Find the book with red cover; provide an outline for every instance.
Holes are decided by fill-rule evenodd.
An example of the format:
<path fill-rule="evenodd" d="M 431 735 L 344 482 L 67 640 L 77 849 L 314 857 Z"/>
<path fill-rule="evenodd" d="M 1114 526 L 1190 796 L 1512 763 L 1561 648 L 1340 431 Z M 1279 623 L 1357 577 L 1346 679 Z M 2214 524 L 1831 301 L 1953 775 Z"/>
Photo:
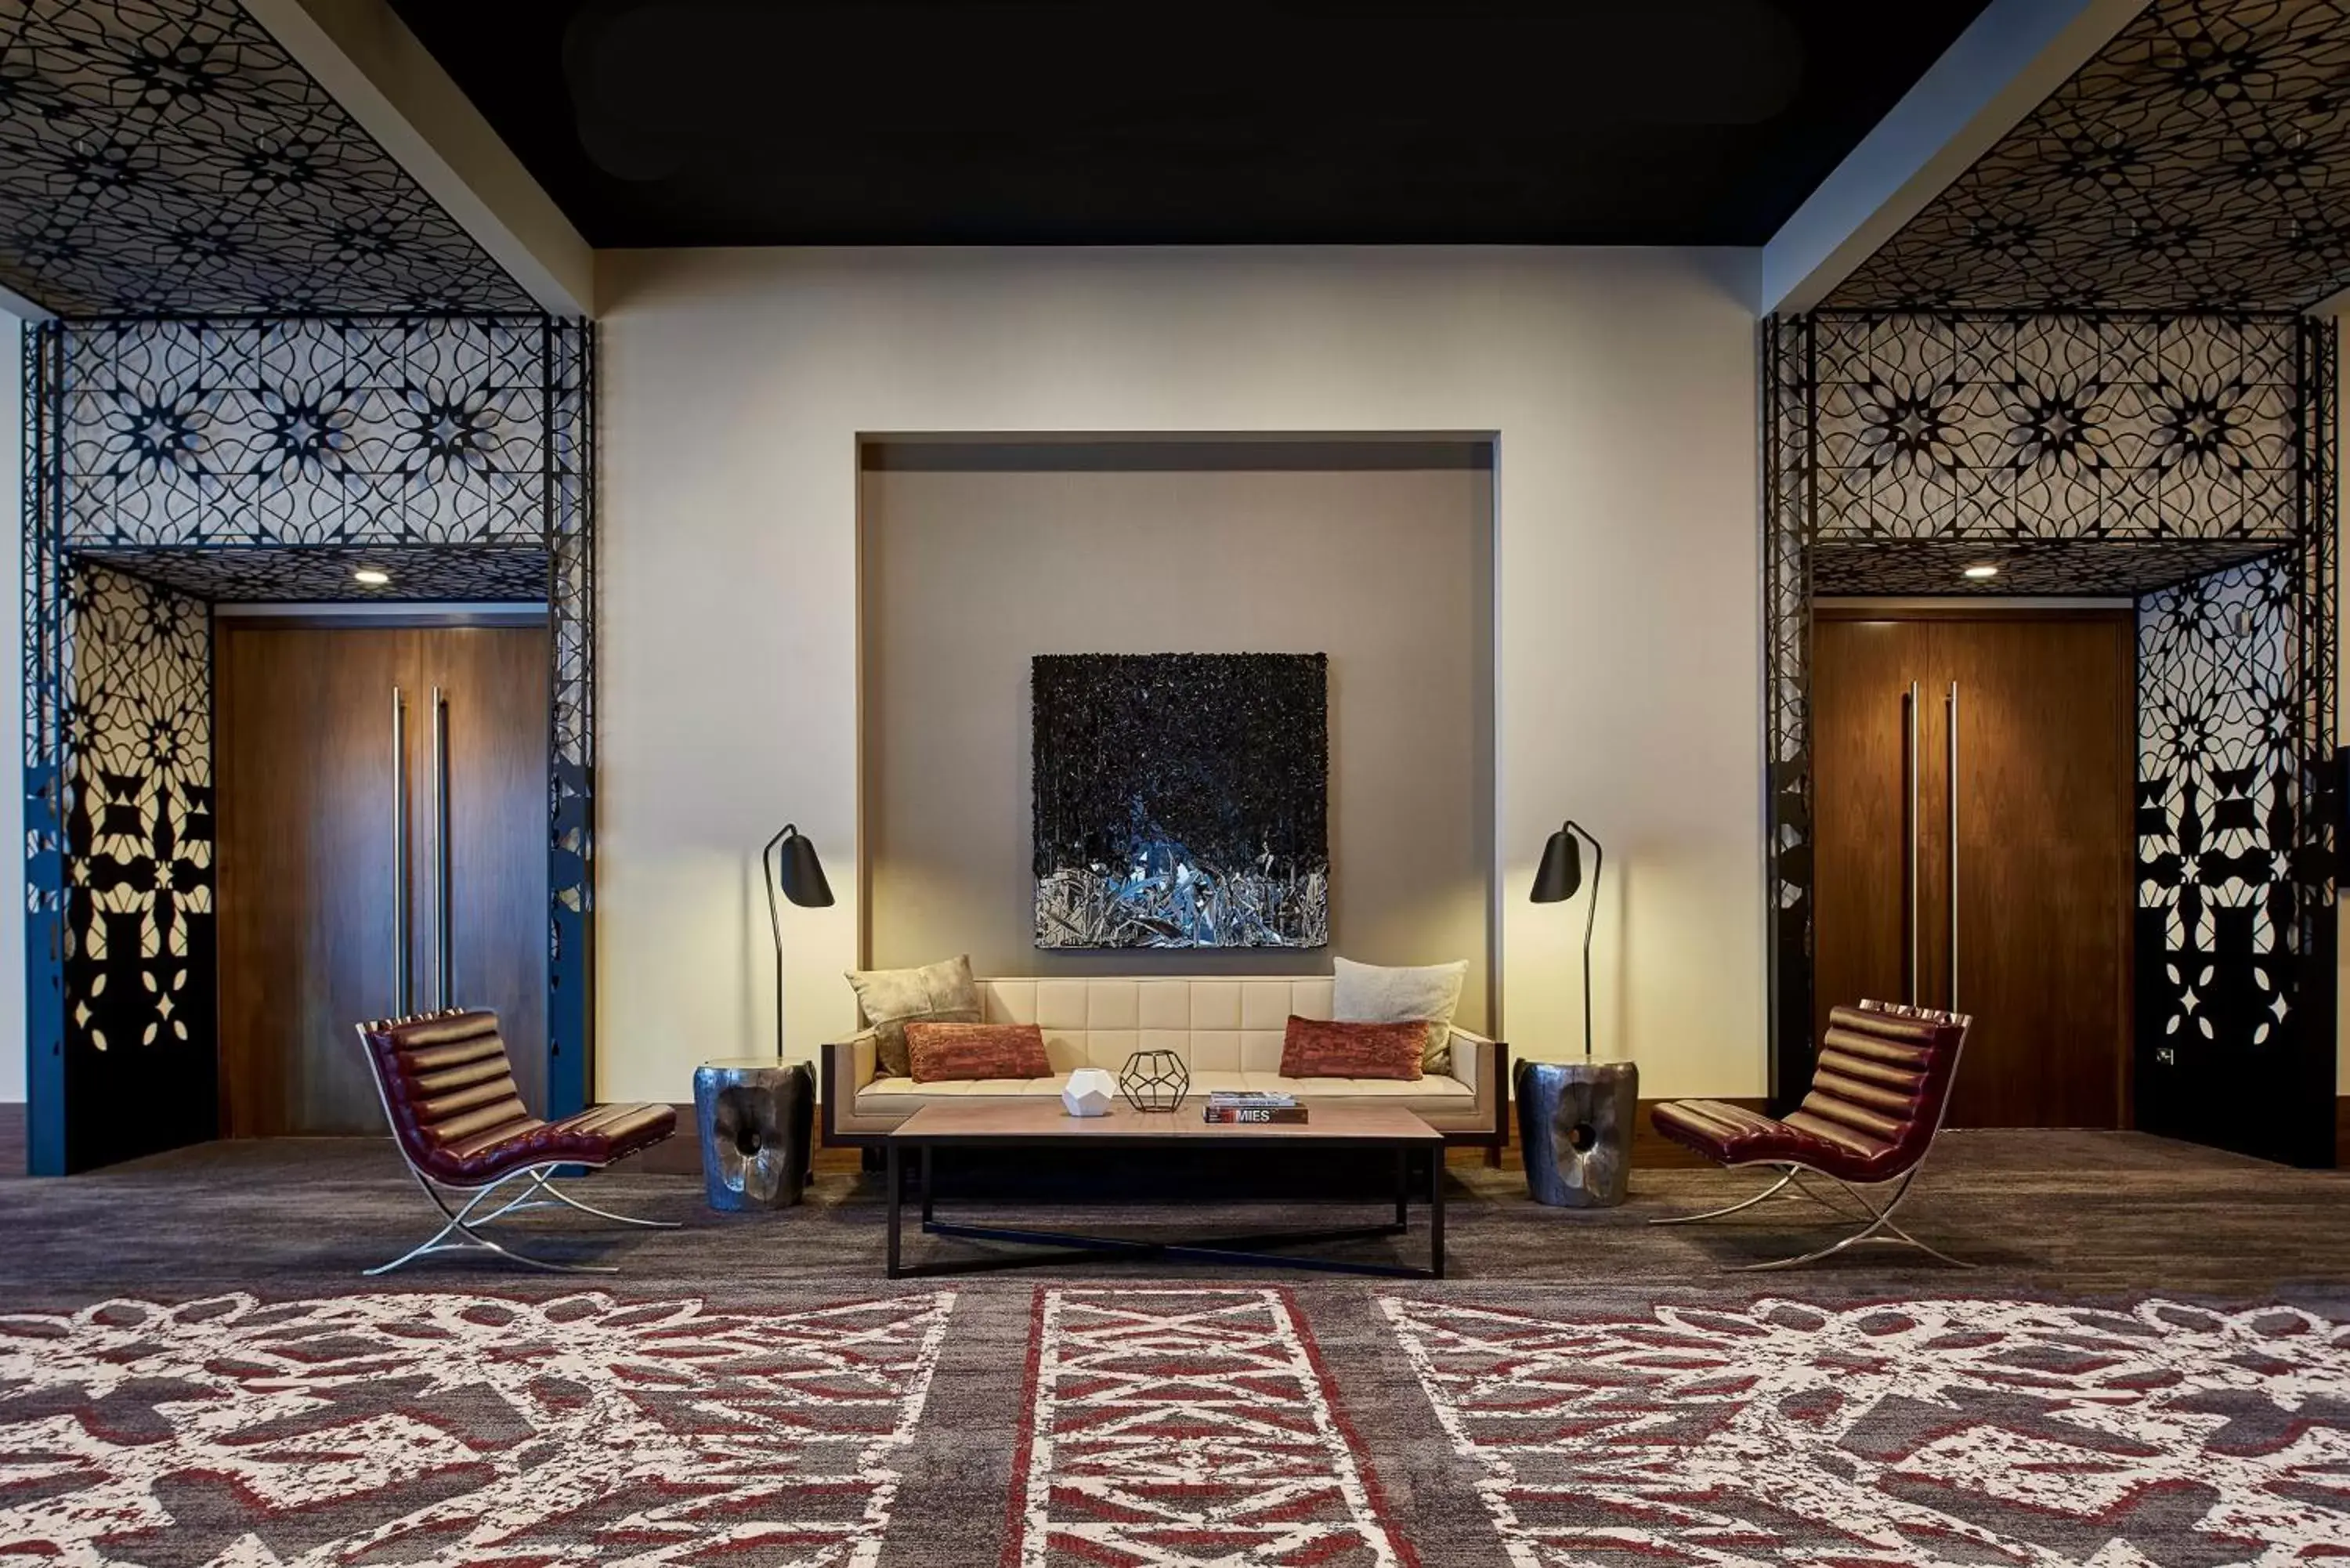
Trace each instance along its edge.
<path fill-rule="evenodd" d="M 1225 1106 L 1210 1105 L 1202 1114 L 1207 1123 L 1224 1125 L 1287 1124 L 1303 1124 L 1308 1121 L 1307 1108 L 1301 1106 Z"/>

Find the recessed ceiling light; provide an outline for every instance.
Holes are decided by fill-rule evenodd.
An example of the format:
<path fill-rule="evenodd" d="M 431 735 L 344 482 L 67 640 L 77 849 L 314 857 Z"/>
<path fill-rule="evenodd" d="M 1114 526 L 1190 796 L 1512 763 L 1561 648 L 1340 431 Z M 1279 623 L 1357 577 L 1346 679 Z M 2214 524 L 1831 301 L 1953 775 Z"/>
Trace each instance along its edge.
<path fill-rule="evenodd" d="M 1971 580 L 1986 580 L 1998 576 L 2000 569 L 1996 565 L 1980 564 L 1969 566 L 1963 568 L 1962 575 L 1965 578 Z"/>
<path fill-rule="evenodd" d="M 354 570 L 352 575 L 355 581 L 363 586 L 379 587 L 389 585 L 391 579 L 390 574 L 382 569 L 371 567 L 360 567 Z"/>

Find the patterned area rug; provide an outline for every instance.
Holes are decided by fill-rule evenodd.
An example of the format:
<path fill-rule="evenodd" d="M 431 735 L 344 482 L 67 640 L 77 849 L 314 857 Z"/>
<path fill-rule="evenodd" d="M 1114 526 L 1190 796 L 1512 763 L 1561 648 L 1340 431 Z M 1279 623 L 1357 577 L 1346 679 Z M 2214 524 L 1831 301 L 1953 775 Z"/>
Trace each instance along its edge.
<path fill-rule="evenodd" d="M 116 1300 L 74 1314 L 0 1317 L 0 1561 L 213 1563 L 242 1568 L 285 1563 L 523 1563 L 710 1560 L 799 1565 L 869 1560 L 890 1520 L 899 1478 L 893 1460 L 916 1430 L 954 1297 L 914 1295 L 798 1313 L 716 1314 L 690 1300 L 624 1304 L 598 1293 L 531 1303 L 474 1293 L 349 1295 L 268 1306 L 239 1294 L 169 1307 Z"/>
<path fill-rule="evenodd" d="M 1334 1402 L 1321 1359 L 1289 1294 L 1280 1290 L 1039 1290 L 1021 1458 L 1014 1469 L 1021 1504 L 1003 1561 L 1024 1568 L 1082 1564 L 1310 1563 L 1339 1568 L 1404 1562 L 1357 1440 Z"/>
<path fill-rule="evenodd" d="M 1572 1291 L 1461 1286 L 1185 1284 L 1135 1279 L 715 1305 L 701 1297 L 425 1290 L 265 1302 L 245 1293 L 0 1314 L 0 1564 L 650 1564 L 1222 1568 L 1676 1563 L 1838 1568 L 2214 1568 L 2350 1560 L 2350 1328 L 2314 1313 L 2280 1306 L 2223 1312 L 2154 1299 L 2110 1309 L 2016 1299 L 1924 1299 L 1852 1304 L 1712 1296 L 1675 1305 Z"/>
<path fill-rule="evenodd" d="M 2154 1300 L 2120 1313 L 2008 1300 L 1908 1302 L 1836 1310 L 1768 1299 L 1737 1311 L 1659 1310 L 1645 1320 L 1580 1322 L 1560 1315 L 1389 1298 L 1381 1303 L 1458 1452 L 1482 1471 L 1477 1484 L 1515 1562 L 1527 1567 L 1610 1560 L 1714 1563 L 2275 1564 L 2350 1557 L 2350 1332 L 2304 1313 L 2278 1307 L 2225 1314 Z"/>

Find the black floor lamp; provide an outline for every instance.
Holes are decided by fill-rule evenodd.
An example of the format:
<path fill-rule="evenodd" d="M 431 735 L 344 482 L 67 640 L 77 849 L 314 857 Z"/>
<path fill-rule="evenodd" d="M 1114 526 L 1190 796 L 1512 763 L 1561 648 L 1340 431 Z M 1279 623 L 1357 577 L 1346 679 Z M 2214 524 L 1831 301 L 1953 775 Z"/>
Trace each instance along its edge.
<path fill-rule="evenodd" d="M 1604 848 L 1596 838 L 1570 819 L 1549 837 L 1529 897 L 1535 903 L 1566 902 L 1583 890 L 1580 842 L 1591 844 L 1594 857 L 1582 955 L 1585 1055 L 1583 1063 L 1518 1060 L 1512 1077 L 1529 1192 L 1538 1202 L 1572 1207 L 1603 1207 L 1621 1202 L 1627 1192 L 1631 1145 L 1638 1111 L 1638 1072 L 1633 1061 L 1595 1062 L 1591 955 Z"/>
<path fill-rule="evenodd" d="M 829 907 L 835 902 L 814 844 L 788 823 L 763 847 L 762 861 L 775 950 L 776 1057 L 779 1063 L 785 1055 L 784 991 L 784 942 L 775 895 L 778 888 L 793 905 L 802 907 Z"/>
<path fill-rule="evenodd" d="M 1593 1055 L 1591 955 L 1600 877 L 1604 867 L 1604 848 L 1597 839 L 1570 819 L 1548 838 L 1531 894 L 1531 902 L 1555 903 L 1574 898 L 1583 884 L 1578 837 L 1592 844 L 1595 852 L 1591 892 L 1582 952 L 1585 1046 L 1586 1060 Z"/>

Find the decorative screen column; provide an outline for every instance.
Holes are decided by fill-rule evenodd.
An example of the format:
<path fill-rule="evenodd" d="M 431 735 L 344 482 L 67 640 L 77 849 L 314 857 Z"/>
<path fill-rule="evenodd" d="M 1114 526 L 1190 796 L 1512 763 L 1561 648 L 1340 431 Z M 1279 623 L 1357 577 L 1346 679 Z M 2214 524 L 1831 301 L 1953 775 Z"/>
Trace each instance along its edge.
<path fill-rule="evenodd" d="M 593 327 L 536 316 L 50 321 L 26 334 L 26 618 L 27 955 L 34 1169 L 59 1173 L 213 1134 L 209 604 L 224 599 L 286 602 L 386 597 L 352 581 L 354 564 L 385 565 L 405 599 L 542 601 L 549 611 L 552 672 L 548 756 L 549 1110 L 581 1109 L 592 1093 L 593 553 Z"/>
<path fill-rule="evenodd" d="M 1783 1102 L 1802 1094 L 1813 1061 L 1811 793 L 1807 707 L 1810 610 L 1814 595 L 2132 595 L 2140 607 L 2138 1069 L 2141 1107 L 2150 1125 L 2168 1116 L 2164 1075 L 2183 1063 L 2175 1132 L 2249 1148 L 2263 1125 L 2254 1106 L 2220 1106 L 2212 1085 L 2234 1081 L 2272 1105 L 2258 1151 L 2315 1161 L 2330 1157 L 2333 1094 L 2336 347 L 2332 325 L 2293 316 L 1832 311 L 1764 325 L 1762 457 L 1773 1095 Z M 1970 588 L 1958 568 L 1981 557 L 2002 565 L 1998 578 Z M 2281 1145 L 2272 1106 L 2286 1100 L 2309 1111 Z"/>

